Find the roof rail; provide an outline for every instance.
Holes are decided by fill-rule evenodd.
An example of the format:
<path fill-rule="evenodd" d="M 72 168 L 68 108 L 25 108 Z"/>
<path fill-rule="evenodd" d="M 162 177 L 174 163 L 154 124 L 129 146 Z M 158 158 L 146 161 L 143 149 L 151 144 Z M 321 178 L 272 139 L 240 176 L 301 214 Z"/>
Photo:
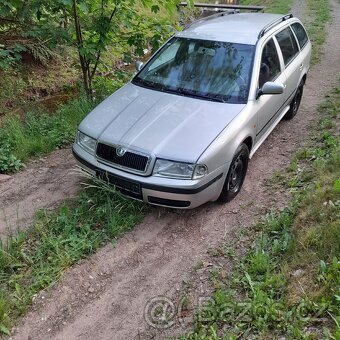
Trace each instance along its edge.
<path fill-rule="evenodd" d="M 194 7 L 209 8 L 214 9 L 216 8 L 224 10 L 231 10 L 229 9 L 236 10 L 240 10 L 259 11 L 264 11 L 265 7 L 266 6 L 252 6 L 236 5 L 218 4 L 198 3 L 194 3 L 193 5 Z M 188 6 L 188 3 L 186 2 L 182 2 L 177 5 L 179 6 Z"/>
<path fill-rule="evenodd" d="M 290 14 L 285 15 L 273 21 L 264 27 L 260 32 L 258 36 L 258 40 L 259 39 L 264 36 L 264 34 L 270 30 L 272 28 L 280 23 L 293 17 L 293 14 L 290 13 Z"/>

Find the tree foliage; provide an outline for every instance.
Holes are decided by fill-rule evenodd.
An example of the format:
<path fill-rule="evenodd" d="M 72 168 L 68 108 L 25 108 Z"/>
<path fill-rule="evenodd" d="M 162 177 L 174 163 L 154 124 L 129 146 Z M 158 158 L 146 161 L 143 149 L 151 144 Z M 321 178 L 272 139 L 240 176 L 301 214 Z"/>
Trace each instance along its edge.
<path fill-rule="evenodd" d="M 92 96 L 92 82 L 100 64 L 102 54 L 111 46 L 125 45 L 130 47 L 125 50 L 133 51 L 137 54 L 142 54 L 146 46 L 151 45 L 156 48 L 164 40 L 165 30 L 169 25 L 160 19 L 157 14 L 161 8 L 174 12 L 179 0 L 46 0 L 0 0 L 0 60 L 8 64 L 18 61 L 23 51 L 30 51 L 28 46 L 33 42 L 39 46 L 35 51 L 43 51 L 40 46 L 46 46 L 46 51 L 61 43 L 74 46 L 78 49 L 79 62 L 83 77 L 85 90 L 88 95 Z M 144 9 L 151 11 L 153 15 L 145 16 Z M 17 38 L 18 34 L 21 39 L 12 40 L 7 37 Z M 48 53 L 42 53 L 43 56 L 48 57 Z"/>

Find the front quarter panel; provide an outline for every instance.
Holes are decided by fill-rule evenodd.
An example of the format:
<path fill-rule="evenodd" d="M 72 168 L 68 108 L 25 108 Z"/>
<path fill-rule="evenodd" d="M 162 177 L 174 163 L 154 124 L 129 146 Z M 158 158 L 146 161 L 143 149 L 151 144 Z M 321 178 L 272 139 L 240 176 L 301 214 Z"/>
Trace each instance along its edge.
<path fill-rule="evenodd" d="M 229 165 L 239 145 L 241 145 L 243 141 L 249 137 L 254 141 L 256 135 L 254 125 L 256 126 L 256 116 L 252 111 L 252 102 L 249 102 L 245 107 L 233 120 L 219 135 L 214 141 L 204 152 L 199 159 L 198 163 L 207 165 L 210 172 L 218 168 L 225 168 L 226 172 L 229 168 Z"/>

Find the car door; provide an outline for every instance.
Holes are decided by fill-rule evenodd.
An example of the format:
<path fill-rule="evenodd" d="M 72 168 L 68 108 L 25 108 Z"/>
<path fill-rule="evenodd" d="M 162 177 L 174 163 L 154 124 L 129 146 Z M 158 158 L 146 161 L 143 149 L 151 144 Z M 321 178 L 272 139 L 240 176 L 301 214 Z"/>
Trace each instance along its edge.
<path fill-rule="evenodd" d="M 282 70 L 282 64 L 280 60 L 276 44 L 273 38 L 271 38 L 264 44 L 262 49 L 258 77 L 258 91 L 262 88 L 263 84 L 269 81 L 285 85 L 286 81 L 286 76 Z M 281 113 L 283 105 L 285 101 L 285 93 L 281 94 L 269 95 L 262 95 L 256 99 L 257 122 L 256 133 L 256 140 L 259 140 L 270 128 L 275 121 L 275 118 Z"/>
<path fill-rule="evenodd" d="M 303 67 L 303 57 L 300 53 L 298 44 L 294 35 L 290 27 L 288 26 L 275 35 L 277 41 L 280 48 L 278 52 L 282 54 L 282 56 L 284 63 L 284 72 L 286 76 L 286 84 L 285 99 L 288 105 L 293 97 L 302 77 Z"/>

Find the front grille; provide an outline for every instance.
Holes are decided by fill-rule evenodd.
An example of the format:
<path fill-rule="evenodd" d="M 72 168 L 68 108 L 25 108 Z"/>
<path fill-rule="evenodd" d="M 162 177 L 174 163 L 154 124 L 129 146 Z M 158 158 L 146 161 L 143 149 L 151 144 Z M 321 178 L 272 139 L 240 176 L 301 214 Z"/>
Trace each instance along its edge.
<path fill-rule="evenodd" d="M 107 145 L 102 143 L 98 143 L 97 150 L 97 156 L 102 159 L 113 164 L 114 164 L 141 172 L 145 172 L 146 170 L 149 158 L 146 156 L 128 151 L 127 150 L 123 156 L 118 156 L 116 151 L 117 149 L 116 147 Z"/>

